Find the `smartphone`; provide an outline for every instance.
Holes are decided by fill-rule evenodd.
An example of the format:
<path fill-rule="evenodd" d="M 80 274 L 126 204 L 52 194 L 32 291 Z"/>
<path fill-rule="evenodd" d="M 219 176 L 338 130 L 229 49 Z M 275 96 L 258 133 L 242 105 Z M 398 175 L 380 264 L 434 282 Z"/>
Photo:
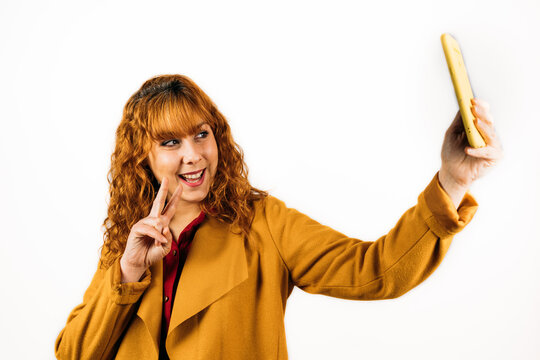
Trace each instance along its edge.
<path fill-rule="evenodd" d="M 480 133 L 473 122 L 474 116 L 470 108 L 472 105 L 471 101 L 474 97 L 473 93 L 467 73 L 463 58 L 458 42 L 448 33 L 441 34 L 441 41 L 451 78 L 457 99 L 468 142 L 472 148 L 477 148 L 487 146 Z"/>

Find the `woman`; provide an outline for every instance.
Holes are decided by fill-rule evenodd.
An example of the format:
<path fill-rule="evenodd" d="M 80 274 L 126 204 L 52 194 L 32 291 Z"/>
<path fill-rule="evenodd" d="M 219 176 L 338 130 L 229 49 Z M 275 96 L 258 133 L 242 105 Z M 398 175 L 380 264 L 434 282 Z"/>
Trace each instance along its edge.
<path fill-rule="evenodd" d="M 466 189 L 502 156 L 501 144 L 495 133 L 487 104 L 479 100 L 473 109 L 478 120 L 477 125 L 488 145 L 480 150 L 468 147 L 459 112 L 445 135 L 441 168 L 418 198 L 418 204 L 405 212 L 393 229 L 373 243 L 351 238 L 317 222 L 249 184 L 242 152 L 233 140 L 226 120 L 206 94 L 188 77 L 168 74 L 148 80 L 127 102 L 116 136 L 116 146 L 109 171 L 110 199 L 100 263 L 81 304 L 72 311 L 55 344 L 56 357 L 63 359 L 287 359 L 284 319 L 286 302 L 295 285 L 307 292 L 354 300 L 390 299 L 402 295 L 426 279 L 441 262 L 454 236 L 470 222 L 479 204 Z"/>

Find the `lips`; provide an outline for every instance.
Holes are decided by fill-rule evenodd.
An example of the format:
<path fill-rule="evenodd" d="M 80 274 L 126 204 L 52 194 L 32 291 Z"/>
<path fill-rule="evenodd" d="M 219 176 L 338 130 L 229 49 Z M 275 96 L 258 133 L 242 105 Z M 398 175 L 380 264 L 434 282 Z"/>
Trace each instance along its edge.
<path fill-rule="evenodd" d="M 199 179 L 202 175 L 205 169 L 200 170 L 182 174 L 178 175 L 182 178 L 186 180 L 194 180 Z"/>
<path fill-rule="evenodd" d="M 197 171 L 178 175 L 182 182 L 187 185 L 191 187 L 195 187 L 200 185 L 204 182 L 205 172 L 206 168 L 201 170 Z"/>

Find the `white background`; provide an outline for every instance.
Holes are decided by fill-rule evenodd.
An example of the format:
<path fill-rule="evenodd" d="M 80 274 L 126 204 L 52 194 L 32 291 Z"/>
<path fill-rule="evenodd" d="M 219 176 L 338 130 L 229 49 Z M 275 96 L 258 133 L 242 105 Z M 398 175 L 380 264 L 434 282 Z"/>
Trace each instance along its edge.
<path fill-rule="evenodd" d="M 489 103 L 505 152 L 505 158 L 470 188 L 480 206 L 471 223 L 456 236 L 444 261 L 430 278 L 397 300 L 353 301 L 308 294 L 296 288 L 289 299 L 285 320 L 290 359 L 538 359 L 540 355 L 540 253 L 539 218 L 540 152 L 535 144 L 539 130 L 540 3 L 536 1 L 271 1 L 266 2 L 32 1 L 2 1 L 0 8 L 1 223 L 0 264 L 3 276 L 0 315 L 0 359 L 51 359 L 55 340 L 72 308 L 80 302 L 97 264 L 108 191 L 106 176 L 123 105 L 145 80 L 158 74 L 179 73 L 191 77 L 216 103 L 231 125 L 235 139 L 245 151 L 252 184 L 267 191 L 308 215 L 352 237 L 373 241 L 388 232 L 431 180 L 440 166 L 440 151 L 444 134 L 458 110 L 439 37 L 444 31 L 453 34 L 461 45 L 475 94 Z"/>

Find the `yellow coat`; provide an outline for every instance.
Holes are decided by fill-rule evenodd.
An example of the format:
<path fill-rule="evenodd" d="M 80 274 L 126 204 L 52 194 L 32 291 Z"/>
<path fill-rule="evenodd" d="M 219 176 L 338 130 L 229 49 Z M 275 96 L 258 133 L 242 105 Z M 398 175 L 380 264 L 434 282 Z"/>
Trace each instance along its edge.
<path fill-rule="evenodd" d="M 418 198 L 418 203 L 403 214 L 393 229 L 376 241 L 368 242 L 348 237 L 315 221 L 271 196 L 264 202 L 258 203 L 251 231 L 254 246 L 232 232 L 229 226 L 208 216 L 196 233 L 179 281 L 165 347 L 171 359 L 193 360 L 198 359 L 287 359 L 284 318 L 287 299 L 295 286 L 309 293 L 355 300 L 389 299 L 399 297 L 425 280 L 441 262 L 450 245 L 452 238 L 470 222 L 479 205 L 468 191 L 457 209 L 442 188 L 436 175 Z M 55 344 L 55 353 L 58 359 L 158 359 L 163 290 L 162 261 L 153 265 L 138 283 L 122 283 L 118 259 L 108 270 L 97 270 L 84 296 L 82 303 L 73 309 Z"/>

